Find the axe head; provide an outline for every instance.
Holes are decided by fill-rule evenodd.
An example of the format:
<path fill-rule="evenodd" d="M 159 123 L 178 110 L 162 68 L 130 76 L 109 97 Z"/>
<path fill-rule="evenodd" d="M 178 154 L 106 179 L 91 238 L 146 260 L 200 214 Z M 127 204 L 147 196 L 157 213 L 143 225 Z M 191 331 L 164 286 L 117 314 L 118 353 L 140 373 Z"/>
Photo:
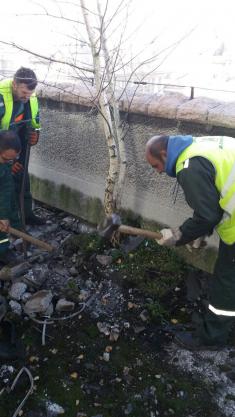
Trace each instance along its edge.
<path fill-rule="evenodd" d="M 111 239 L 112 236 L 114 232 L 118 229 L 121 224 L 121 220 L 120 216 L 114 213 L 115 214 L 113 214 L 105 219 L 101 226 L 98 228 L 100 236 L 105 237 L 103 238 Z"/>

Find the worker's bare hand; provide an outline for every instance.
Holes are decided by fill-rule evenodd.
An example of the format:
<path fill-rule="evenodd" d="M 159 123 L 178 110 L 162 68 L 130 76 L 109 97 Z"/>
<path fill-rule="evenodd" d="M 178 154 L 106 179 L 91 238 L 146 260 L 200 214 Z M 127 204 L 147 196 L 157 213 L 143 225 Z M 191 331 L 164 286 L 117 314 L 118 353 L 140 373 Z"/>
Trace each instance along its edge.
<path fill-rule="evenodd" d="M 8 232 L 9 226 L 9 221 L 7 220 L 0 220 L 0 231 L 3 232 Z"/>
<path fill-rule="evenodd" d="M 36 145 L 38 143 L 39 137 L 39 130 L 33 130 L 35 131 L 31 131 L 29 135 L 29 144 L 32 146 Z"/>
<path fill-rule="evenodd" d="M 170 229 L 165 228 L 160 231 L 162 238 L 160 239 L 156 239 L 156 240 L 159 245 L 164 246 L 170 247 L 175 246 L 177 241 L 181 238 L 182 234 L 180 230 L 180 229 Z"/>
<path fill-rule="evenodd" d="M 13 174 L 16 174 L 23 171 L 24 168 L 22 164 L 18 162 L 15 162 L 12 166 L 11 170 Z"/>

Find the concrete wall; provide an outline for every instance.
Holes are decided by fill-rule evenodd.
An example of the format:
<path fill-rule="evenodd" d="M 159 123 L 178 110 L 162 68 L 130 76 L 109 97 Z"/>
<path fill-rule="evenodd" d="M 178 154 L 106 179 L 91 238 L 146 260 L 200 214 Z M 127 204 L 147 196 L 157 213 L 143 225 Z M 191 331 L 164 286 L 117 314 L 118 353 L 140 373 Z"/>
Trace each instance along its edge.
<path fill-rule="evenodd" d="M 83 103 L 71 103 L 68 95 L 64 98 L 55 94 L 50 97 L 46 97 L 41 94 L 41 118 L 43 127 L 39 144 L 32 151 L 30 166 L 30 170 L 32 177 L 32 186 L 34 197 L 38 199 L 77 215 L 93 223 L 97 223 L 102 215 L 102 204 L 104 193 L 105 178 L 108 167 L 108 156 L 105 142 L 98 117 Z M 146 141 L 152 136 L 159 133 L 170 135 L 179 134 L 208 135 L 208 129 L 213 134 L 234 134 L 233 127 L 208 125 L 208 116 L 205 124 L 198 122 L 198 118 L 192 116 L 192 104 L 185 97 L 182 104 L 190 106 L 191 118 L 195 121 L 191 122 L 185 112 L 185 121 L 179 111 L 180 119 L 175 117 L 177 112 L 172 113 L 172 101 L 168 99 L 169 113 L 167 113 L 167 103 L 163 106 L 168 117 L 154 117 L 153 103 L 148 109 L 149 117 L 137 110 L 141 108 L 141 99 L 129 117 L 129 130 L 126 140 L 128 163 L 127 177 L 123 199 L 123 208 L 137 215 L 141 216 L 143 223 L 150 223 L 156 228 L 156 224 L 164 224 L 172 227 L 179 225 L 190 215 L 191 211 L 185 203 L 181 190 L 179 189 L 176 197 L 173 193 L 177 182 L 163 174 L 159 176 L 149 167 L 144 158 L 144 150 Z M 206 252 L 196 259 L 196 263 L 204 257 L 207 265 L 212 253 Z M 216 240 L 211 240 L 212 245 L 216 245 Z M 203 110 L 198 103 L 199 113 Z M 173 97 L 174 106 L 178 105 Z M 159 112 L 156 104 L 154 109 Z M 164 116 L 162 109 L 160 114 Z"/>

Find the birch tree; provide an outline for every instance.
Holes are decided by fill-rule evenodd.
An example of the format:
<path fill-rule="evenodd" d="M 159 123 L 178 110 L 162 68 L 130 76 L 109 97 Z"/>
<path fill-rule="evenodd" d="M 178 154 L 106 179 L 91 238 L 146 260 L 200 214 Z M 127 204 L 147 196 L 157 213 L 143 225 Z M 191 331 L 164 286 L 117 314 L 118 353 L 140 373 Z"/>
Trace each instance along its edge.
<path fill-rule="evenodd" d="M 122 196 L 126 178 L 127 164 L 125 141 L 128 126 L 120 116 L 119 105 L 120 100 L 124 95 L 128 98 L 130 107 L 138 88 L 138 84 L 127 96 L 127 91 L 132 80 L 138 76 L 140 83 L 152 72 L 156 70 L 189 33 L 166 47 L 156 49 L 155 53 L 148 57 L 147 52 L 148 41 L 138 52 L 128 50 L 127 43 L 128 37 L 135 36 L 140 27 L 135 28 L 132 34 L 126 35 L 126 29 L 130 16 L 129 11 L 132 5 L 132 0 L 120 0 L 112 4 L 110 8 L 110 0 L 96 0 L 90 1 L 82 0 L 78 3 L 53 0 L 53 4 L 58 6 L 59 13 L 50 12 L 45 4 L 35 3 L 41 8 L 42 12 L 36 11 L 34 16 L 39 18 L 43 16 L 53 20 L 60 21 L 66 24 L 68 29 L 66 37 L 74 48 L 71 55 L 67 50 L 67 57 L 54 54 L 50 55 L 27 48 L 14 42 L 0 41 L 21 51 L 29 54 L 48 63 L 48 69 L 52 65 L 58 65 L 61 72 L 68 67 L 71 77 L 77 82 L 82 82 L 91 96 L 91 106 L 95 106 L 102 123 L 103 132 L 107 145 L 109 160 L 109 166 L 106 179 L 104 203 L 104 208 L 107 215 L 120 210 L 122 203 Z M 78 44 L 89 48 L 92 58 L 92 65 L 83 62 L 79 55 L 80 51 Z M 73 6 L 77 12 L 69 17 L 62 8 L 63 3 Z M 117 87 L 117 78 L 122 74 L 124 85 L 121 92 Z M 90 77 L 94 77 L 95 94 L 90 87 Z M 158 34 L 151 41 L 152 46 L 158 39 Z M 69 31 L 70 26 L 75 29 L 75 33 Z M 61 85 L 55 87 L 61 90 Z"/>

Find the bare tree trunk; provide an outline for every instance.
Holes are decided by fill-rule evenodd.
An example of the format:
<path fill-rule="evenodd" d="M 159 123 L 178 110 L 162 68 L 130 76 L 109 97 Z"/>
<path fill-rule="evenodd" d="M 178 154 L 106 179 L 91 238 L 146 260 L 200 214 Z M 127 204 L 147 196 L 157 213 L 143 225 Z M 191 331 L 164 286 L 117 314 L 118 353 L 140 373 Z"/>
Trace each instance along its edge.
<path fill-rule="evenodd" d="M 109 168 L 108 175 L 106 181 L 104 204 L 105 212 L 107 215 L 112 214 L 115 209 L 114 192 L 115 185 L 118 173 L 118 163 L 117 152 L 114 134 L 113 132 L 111 116 L 107 98 L 102 86 L 103 77 L 101 76 L 102 72 L 100 60 L 100 49 L 96 49 L 96 42 L 95 35 L 89 20 L 89 16 L 85 2 L 85 0 L 80 0 L 82 10 L 85 24 L 90 43 L 91 50 L 93 59 L 94 68 L 94 72 L 96 87 L 98 104 L 102 118 L 102 120 L 105 136 L 107 142 L 109 153 Z"/>
<path fill-rule="evenodd" d="M 110 64 L 111 60 L 108 50 L 104 24 L 102 17 L 100 1 L 97 0 L 98 12 L 101 25 L 101 31 L 100 35 L 101 49 L 103 50 L 105 62 L 106 79 L 107 83 L 107 89 L 109 96 L 109 102 L 112 108 L 113 114 L 112 122 L 113 130 L 118 148 L 120 161 L 119 162 L 119 172 L 118 179 L 115 191 L 115 207 L 118 212 L 121 207 L 121 203 L 124 185 L 126 174 L 127 161 L 126 156 L 126 151 L 124 138 L 124 134 L 120 117 L 119 107 L 119 103 L 115 95 L 115 78 L 114 69 L 112 69 Z"/>

